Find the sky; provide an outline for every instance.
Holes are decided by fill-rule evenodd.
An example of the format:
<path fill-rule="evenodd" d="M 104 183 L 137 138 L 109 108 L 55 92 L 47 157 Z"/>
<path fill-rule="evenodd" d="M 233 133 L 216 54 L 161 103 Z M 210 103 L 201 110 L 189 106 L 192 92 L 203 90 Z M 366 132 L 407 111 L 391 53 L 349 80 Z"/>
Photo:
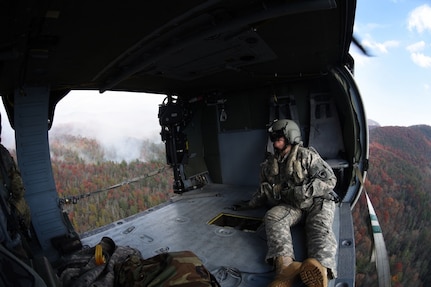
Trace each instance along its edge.
<path fill-rule="evenodd" d="M 356 47 L 351 47 L 350 51 L 355 60 L 355 78 L 360 90 L 368 118 L 377 122 L 382 126 L 408 126 L 420 124 L 431 125 L 431 0 L 358 0 L 354 31 L 355 36 L 372 56 L 364 56 Z M 58 103 L 51 133 L 66 126 L 70 128 L 71 133 L 97 137 L 108 148 L 115 146 L 128 147 L 123 152 L 125 156 L 133 156 L 138 152 L 124 142 L 128 139 L 149 139 L 155 142 L 160 142 L 160 127 L 158 121 L 158 106 L 166 96 L 160 95 L 143 96 L 139 94 L 111 92 L 100 94 L 96 91 L 73 91 Z M 14 134 L 3 115 L 2 143 L 9 148 L 14 148 Z M 4 108 L 0 104 L 0 112 L 5 115 Z"/>
<path fill-rule="evenodd" d="M 358 0 L 354 30 L 354 34 L 373 57 L 366 57 L 360 54 L 357 49 L 351 47 L 351 53 L 355 60 L 355 78 L 361 93 L 368 118 L 377 122 L 382 126 L 408 126 L 420 124 L 431 125 L 431 5 L 431 1 L 405 0 Z"/>

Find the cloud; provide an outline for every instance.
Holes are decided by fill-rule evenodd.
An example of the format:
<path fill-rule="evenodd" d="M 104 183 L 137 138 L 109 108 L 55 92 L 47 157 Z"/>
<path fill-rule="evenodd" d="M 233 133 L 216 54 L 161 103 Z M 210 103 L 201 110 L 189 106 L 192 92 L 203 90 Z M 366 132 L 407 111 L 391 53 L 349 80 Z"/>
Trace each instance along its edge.
<path fill-rule="evenodd" d="M 423 53 L 412 53 L 411 56 L 412 61 L 419 66 L 425 68 L 430 68 L 431 66 L 431 57 L 429 56 L 424 55 Z"/>
<path fill-rule="evenodd" d="M 115 160 L 119 160 L 123 159 L 129 161 L 138 158 L 140 153 L 140 145 L 143 140 L 149 140 L 153 142 L 161 143 L 161 139 L 159 134 L 161 128 L 158 121 L 158 107 L 162 102 L 166 95 L 119 92 L 114 92 L 110 91 L 103 94 L 93 91 L 73 91 L 57 104 L 53 125 L 50 134 L 54 134 L 61 131 L 67 130 L 69 134 L 93 138 L 99 141 L 112 158 L 108 159 Z"/>
<path fill-rule="evenodd" d="M 431 32 L 431 7 L 427 3 L 416 8 L 409 13 L 408 20 L 407 19 L 408 24 L 408 28 L 410 31 L 415 30 L 419 33 L 424 33 L 422 32 L 429 30 L 427 31 Z"/>
<path fill-rule="evenodd" d="M 420 41 L 406 47 L 407 51 L 411 52 L 410 53 L 410 57 L 415 64 L 423 68 L 430 68 L 431 66 L 431 57 L 424 54 L 423 52 L 426 48 L 426 44 L 424 41 Z"/>
<path fill-rule="evenodd" d="M 363 40 L 362 43 L 363 46 L 371 49 L 375 51 L 377 50 L 378 52 L 386 54 L 388 53 L 390 48 L 394 48 L 399 46 L 399 41 L 393 40 L 391 40 L 383 42 L 377 42 L 370 39 L 371 40 Z"/>
<path fill-rule="evenodd" d="M 408 46 L 407 47 L 406 49 L 410 52 L 413 53 L 421 51 L 423 51 L 426 45 L 424 41 L 420 41 L 420 42 L 415 43 Z"/>
<path fill-rule="evenodd" d="M 369 33 L 375 30 L 378 30 L 390 28 L 390 25 L 373 22 L 365 23 L 356 22 L 354 26 L 354 33 L 357 34 L 361 35 L 362 34 Z"/>

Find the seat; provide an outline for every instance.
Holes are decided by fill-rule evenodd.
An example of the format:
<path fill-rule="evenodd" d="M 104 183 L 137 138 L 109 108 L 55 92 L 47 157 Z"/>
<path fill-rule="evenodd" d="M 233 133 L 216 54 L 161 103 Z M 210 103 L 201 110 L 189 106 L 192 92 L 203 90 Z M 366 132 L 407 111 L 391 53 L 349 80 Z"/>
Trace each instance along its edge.
<path fill-rule="evenodd" d="M 338 193 L 336 188 L 344 181 L 344 170 L 349 167 L 348 161 L 343 157 L 344 151 L 344 145 L 340 123 L 337 110 L 333 100 L 328 93 L 310 94 L 310 122 L 309 145 L 316 149 L 320 155 L 331 167 L 337 177 L 337 185 L 334 190 Z"/>

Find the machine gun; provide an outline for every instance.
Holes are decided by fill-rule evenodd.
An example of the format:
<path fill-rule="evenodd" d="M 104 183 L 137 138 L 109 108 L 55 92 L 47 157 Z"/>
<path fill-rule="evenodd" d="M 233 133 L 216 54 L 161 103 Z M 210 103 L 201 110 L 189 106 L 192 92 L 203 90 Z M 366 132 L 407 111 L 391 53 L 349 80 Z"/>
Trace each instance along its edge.
<path fill-rule="evenodd" d="M 184 184 L 184 174 L 183 167 L 188 161 L 188 144 L 186 134 L 183 132 L 191 116 L 190 112 L 182 101 L 177 97 L 169 95 L 167 97 L 159 107 L 159 111 L 158 116 L 161 127 L 161 137 L 163 142 L 165 142 L 166 150 L 166 156 L 167 164 L 173 168 L 174 178 L 173 189 L 175 193 L 182 193 L 187 190 Z"/>

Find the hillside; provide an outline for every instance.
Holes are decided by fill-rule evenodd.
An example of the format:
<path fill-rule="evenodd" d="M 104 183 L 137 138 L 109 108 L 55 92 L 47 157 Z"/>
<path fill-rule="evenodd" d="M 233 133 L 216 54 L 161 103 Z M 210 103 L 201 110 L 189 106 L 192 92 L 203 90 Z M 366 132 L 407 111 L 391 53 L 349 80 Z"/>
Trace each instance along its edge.
<path fill-rule="evenodd" d="M 381 225 L 389 254 L 392 278 L 392 286 L 431 286 L 431 274 L 430 270 L 431 252 L 431 126 L 413 126 L 411 127 L 376 127 L 370 131 L 370 166 L 366 183 L 366 189 L 369 194 L 374 206 Z M 357 286 L 378 286 L 374 264 L 369 263 L 372 243 L 369 228 L 366 203 L 363 195 L 354 210 L 355 232 L 357 251 Z"/>
<path fill-rule="evenodd" d="M 78 233 L 82 233 L 132 215 L 145 210 L 168 200 L 172 194 L 172 180 L 171 171 L 167 168 L 161 173 L 126 184 L 122 184 L 138 177 L 143 177 L 165 167 L 164 145 L 143 141 L 140 147 L 140 158 L 130 162 L 123 161 L 119 162 L 106 159 L 106 150 L 95 140 L 63 134 L 50 138 L 50 145 L 53 173 L 59 197 L 64 203 L 63 207 L 68 213 L 70 219 Z M 115 185 L 121 185 L 116 188 L 110 188 Z"/>

